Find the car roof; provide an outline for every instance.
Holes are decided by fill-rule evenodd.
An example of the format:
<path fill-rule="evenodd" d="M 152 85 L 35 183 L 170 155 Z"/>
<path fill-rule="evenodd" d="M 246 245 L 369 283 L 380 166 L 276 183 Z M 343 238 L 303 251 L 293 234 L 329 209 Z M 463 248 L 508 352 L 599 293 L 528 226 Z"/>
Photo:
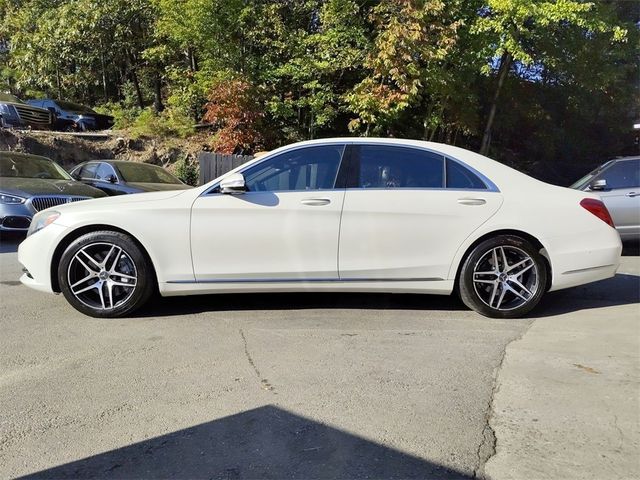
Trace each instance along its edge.
<path fill-rule="evenodd" d="M 0 157 L 15 159 L 25 159 L 27 158 L 44 160 L 52 162 L 50 158 L 38 155 L 29 154 L 20 152 L 4 151 L 0 151 Z"/>
<path fill-rule="evenodd" d="M 640 160 L 640 156 L 625 156 L 627 157 L 623 157 L 613 158 L 612 160 L 617 162 L 619 161 L 623 161 Z"/>
<path fill-rule="evenodd" d="M 162 168 L 161 166 L 147 163 L 127 160 L 107 159 L 92 159 L 82 163 L 101 162 L 110 164 L 116 166 L 122 164 L 132 164 L 143 165 L 147 167 Z"/>

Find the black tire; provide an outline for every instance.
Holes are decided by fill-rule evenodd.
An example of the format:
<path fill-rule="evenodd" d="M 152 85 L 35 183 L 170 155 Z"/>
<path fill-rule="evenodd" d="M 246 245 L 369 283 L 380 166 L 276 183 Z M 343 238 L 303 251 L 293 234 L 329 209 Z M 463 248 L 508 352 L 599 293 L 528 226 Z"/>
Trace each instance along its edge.
<path fill-rule="evenodd" d="M 526 315 L 538 304 L 546 290 L 548 271 L 546 261 L 535 246 L 529 240 L 513 235 L 499 235 L 483 241 L 470 252 L 463 263 L 458 280 L 458 290 L 462 300 L 468 307 L 485 316 L 495 318 L 518 318 Z M 518 275 L 519 270 L 524 271 Z"/>
<path fill-rule="evenodd" d="M 127 316 L 144 305 L 156 289 L 155 274 L 149 260 L 138 244 L 129 236 L 121 232 L 107 231 L 96 231 L 83 235 L 71 243 L 63 254 L 57 271 L 60 288 L 67 301 L 77 310 L 86 315 L 99 318 L 113 318 Z"/>

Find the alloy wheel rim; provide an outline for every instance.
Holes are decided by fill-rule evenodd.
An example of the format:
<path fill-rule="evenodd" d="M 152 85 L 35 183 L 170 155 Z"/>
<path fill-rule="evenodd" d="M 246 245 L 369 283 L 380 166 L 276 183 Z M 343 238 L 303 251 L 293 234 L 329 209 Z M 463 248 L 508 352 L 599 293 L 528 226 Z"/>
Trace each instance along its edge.
<path fill-rule="evenodd" d="M 126 302 L 131 296 L 135 290 L 138 278 L 135 264 L 128 253 L 120 247 L 114 244 L 106 242 L 97 242 L 85 246 L 76 252 L 69 265 L 67 273 L 69 288 L 74 297 L 90 308 L 100 310 L 111 310 Z"/>
<path fill-rule="evenodd" d="M 473 270 L 473 284 L 475 292 L 483 303 L 493 309 L 500 311 L 507 311 L 516 309 L 523 306 L 533 299 L 540 288 L 539 281 L 538 267 L 532 257 L 523 250 L 517 247 L 504 245 L 489 249 L 476 263 Z"/>

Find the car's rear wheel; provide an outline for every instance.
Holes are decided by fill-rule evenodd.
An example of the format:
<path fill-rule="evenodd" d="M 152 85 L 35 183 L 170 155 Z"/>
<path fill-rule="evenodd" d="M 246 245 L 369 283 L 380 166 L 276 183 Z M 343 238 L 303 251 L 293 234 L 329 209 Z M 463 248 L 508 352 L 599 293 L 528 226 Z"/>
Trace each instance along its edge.
<path fill-rule="evenodd" d="M 151 265 L 143 251 L 131 237 L 120 232 L 106 231 L 97 231 L 83 235 L 70 244 L 62 255 L 58 272 L 58 279 L 62 292 L 69 303 L 79 311 L 89 316 L 106 318 L 126 316 L 142 306 L 149 299 L 155 288 L 155 278 Z"/>
<path fill-rule="evenodd" d="M 517 318 L 525 315 L 537 305 L 545 292 L 547 281 L 547 267 L 544 258 L 530 241 L 514 235 L 499 235 L 482 242 L 474 248 L 465 260 L 460 274 L 458 287 L 461 299 L 470 308 L 486 316 L 498 318 Z"/>

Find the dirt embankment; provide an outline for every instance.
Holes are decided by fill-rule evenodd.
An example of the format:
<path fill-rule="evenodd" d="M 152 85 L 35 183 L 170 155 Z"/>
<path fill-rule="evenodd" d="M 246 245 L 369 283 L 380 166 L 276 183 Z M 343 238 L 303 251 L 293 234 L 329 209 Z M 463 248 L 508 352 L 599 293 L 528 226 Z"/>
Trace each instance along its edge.
<path fill-rule="evenodd" d="M 84 161 L 98 159 L 115 159 L 128 160 L 149 163 L 169 167 L 176 161 L 187 156 L 194 160 L 199 151 L 206 150 L 205 138 L 196 136 L 188 139 L 175 139 L 163 140 L 152 138 L 142 138 L 132 139 L 123 132 L 116 131 L 91 135 L 71 135 L 59 132 L 0 130 L 0 151 L 15 151 L 45 156 L 52 159 L 67 169 Z"/>

